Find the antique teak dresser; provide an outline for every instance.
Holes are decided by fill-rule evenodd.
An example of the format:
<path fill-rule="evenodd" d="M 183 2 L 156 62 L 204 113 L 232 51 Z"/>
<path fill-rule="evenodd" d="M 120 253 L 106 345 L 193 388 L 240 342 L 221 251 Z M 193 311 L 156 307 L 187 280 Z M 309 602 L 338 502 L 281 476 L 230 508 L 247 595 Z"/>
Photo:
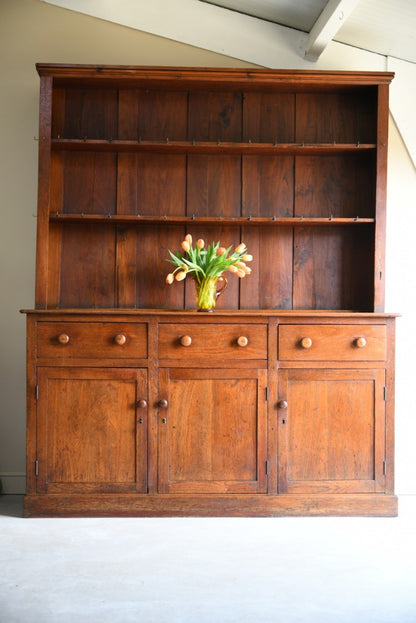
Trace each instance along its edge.
<path fill-rule="evenodd" d="M 389 83 L 394 75 L 380 72 L 336 72 L 37 64 L 40 87 L 39 174 L 35 310 L 26 310 L 28 347 L 27 492 L 24 501 L 24 516 L 170 515 L 233 516 L 326 515 L 396 515 L 398 507 L 393 487 L 394 314 L 383 314 L 385 219 Z M 227 246 L 245 242 L 252 257 L 251 274 L 241 280 L 232 275 L 214 313 L 198 313 L 192 280 L 166 285 L 168 249 L 177 250 L 186 234 Z"/>

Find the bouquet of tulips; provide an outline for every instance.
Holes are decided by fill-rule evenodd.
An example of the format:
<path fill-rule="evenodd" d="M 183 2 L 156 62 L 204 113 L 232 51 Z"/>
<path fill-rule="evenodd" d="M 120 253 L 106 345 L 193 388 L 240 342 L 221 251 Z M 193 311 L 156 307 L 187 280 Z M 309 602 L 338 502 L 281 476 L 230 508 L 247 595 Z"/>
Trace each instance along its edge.
<path fill-rule="evenodd" d="M 221 276 L 224 271 L 228 271 L 242 278 L 251 273 L 251 269 L 245 263 L 253 260 L 252 255 L 247 254 L 247 250 L 246 245 L 242 242 L 236 247 L 233 253 L 230 253 L 232 248 L 231 246 L 227 248 L 220 246 L 220 242 L 214 242 L 206 248 L 205 243 L 203 239 L 198 239 L 194 247 L 192 243 L 192 236 L 187 234 L 181 244 L 183 254 L 177 251 L 173 253 L 169 249 L 170 259 L 166 260 L 176 266 L 175 270 L 167 275 L 166 280 L 167 284 L 172 284 L 174 280 L 181 281 L 185 279 L 188 274 L 199 284 L 204 278 L 211 277 L 215 278 Z"/>
<path fill-rule="evenodd" d="M 167 275 L 166 282 L 170 285 L 175 281 L 183 281 L 189 273 L 195 282 L 197 303 L 200 311 L 214 311 L 217 297 L 223 292 L 227 285 L 227 281 L 223 274 L 226 270 L 242 278 L 251 273 L 251 269 L 245 264 L 253 259 L 251 255 L 247 254 L 246 244 L 240 243 L 231 254 L 232 247 L 225 248 L 220 246 L 220 242 L 213 242 L 206 249 L 204 239 L 198 239 L 194 247 L 192 241 L 192 237 L 189 233 L 181 243 L 183 254 L 177 251 L 173 253 L 169 250 L 170 257 L 167 261 L 176 266 L 175 270 Z M 221 288 L 217 290 L 217 282 L 221 282 Z"/>

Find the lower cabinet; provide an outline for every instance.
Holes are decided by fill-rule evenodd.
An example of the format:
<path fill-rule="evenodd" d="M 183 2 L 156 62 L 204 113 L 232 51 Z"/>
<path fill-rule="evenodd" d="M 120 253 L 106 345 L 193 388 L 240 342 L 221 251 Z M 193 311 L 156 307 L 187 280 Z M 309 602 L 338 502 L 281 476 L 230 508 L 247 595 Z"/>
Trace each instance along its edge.
<path fill-rule="evenodd" d="M 159 451 L 158 488 L 160 493 L 265 493 L 267 489 L 266 463 L 267 455 L 267 404 L 266 399 L 267 371 L 253 369 L 203 369 L 166 368 L 159 371 L 159 391 L 163 398 L 160 402 L 158 429 Z"/>
<path fill-rule="evenodd" d="M 385 402 L 384 398 L 385 372 L 380 369 L 284 369 L 280 371 L 278 417 L 280 431 L 280 448 L 279 457 L 280 491 L 290 493 L 369 493 L 384 492 L 386 464 L 385 445 Z"/>
<path fill-rule="evenodd" d="M 38 369 L 38 383 L 36 493 L 46 493 L 143 492 L 147 491 L 147 370 L 61 367 L 44 367 Z"/>
<path fill-rule="evenodd" d="M 211 315 L 144 312 L 112 314 L 108 312 L 80 313 L 39 311 L 28 315 L 28 346 L 31 353 L 28 366 L 27 491 L 24 501 L 24 516 L 268 516 L 291 515 L 397 515 L 397 502 L 393 486 L 393 369 L 394 319 L 379 315 L 376 322 L 367 315 L 340 318 L 286 315 L 282 323 L 277 312 L 268 315 L 217 313 Z"/>

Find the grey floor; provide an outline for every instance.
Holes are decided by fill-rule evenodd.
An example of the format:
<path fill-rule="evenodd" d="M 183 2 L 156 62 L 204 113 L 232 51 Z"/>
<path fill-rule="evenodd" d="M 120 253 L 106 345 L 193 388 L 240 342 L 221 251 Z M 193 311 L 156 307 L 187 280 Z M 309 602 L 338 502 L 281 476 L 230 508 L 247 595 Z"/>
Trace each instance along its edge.
<path fill-rule="evenodd" d="M 0 623 L 11 623 L 316 623 L 416 623 L 416 497 L 400 496 L 399 518 L 346 518 L 140 519 L 136 518 L 76 519 L 21 519 L 21 496 L 0 496 Z"/>

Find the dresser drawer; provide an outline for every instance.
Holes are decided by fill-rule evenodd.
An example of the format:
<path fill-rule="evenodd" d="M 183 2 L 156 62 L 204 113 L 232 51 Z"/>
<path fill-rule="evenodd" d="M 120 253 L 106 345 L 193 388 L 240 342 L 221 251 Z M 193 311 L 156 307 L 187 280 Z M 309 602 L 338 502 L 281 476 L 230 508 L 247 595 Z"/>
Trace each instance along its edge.
<path fill-rule="evenodd" d="M 279 351 L 278 356 L 279 360 L 332 361 L 383 361 L 386 357 L 386 327 L 381 325 L 279 325 Z"/>
<path fill-rule="evenodd" d="M 203 358 L 208 364 L 210 358 L 221 359 L 267 359 L 267 325 L 251 324 L 167 324 L 159 325 L 159 359 L 178 359 Z"/>
<path fill-rule="evenodd" d="M 86 358 L 90 359 L 106 357 L 111 358 L 142 358 L 147 357 L 147 325 L 143 323 L 124 323 L 62 322 L 39 322 L 37 326 L 37 357 L 55 357 Z"/>

